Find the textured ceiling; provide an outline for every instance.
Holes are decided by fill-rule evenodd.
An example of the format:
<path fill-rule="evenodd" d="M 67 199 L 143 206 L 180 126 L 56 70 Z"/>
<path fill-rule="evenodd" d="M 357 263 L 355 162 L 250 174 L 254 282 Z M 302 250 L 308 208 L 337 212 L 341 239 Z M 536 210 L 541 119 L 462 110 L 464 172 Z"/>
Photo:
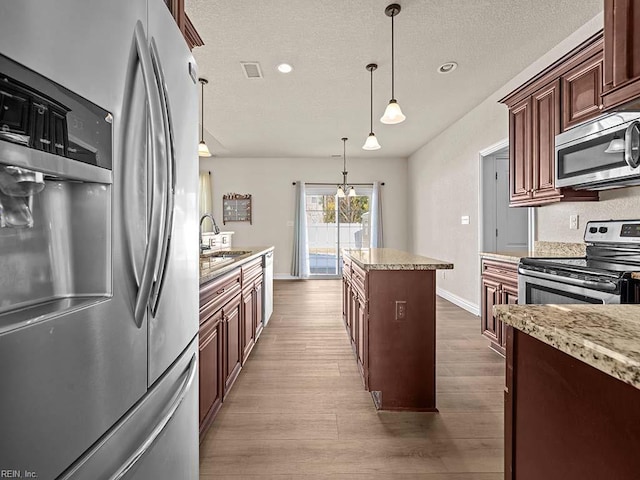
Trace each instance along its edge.
<path fill-rule="evenodd" d="M 391 95 L 390 37 L 391 20 L 383 12 L 389 0 L 186 0 L 186 11 L 206 44 L 194 50 L 201 76 L 210 79 L 205 91 L 205 138 L 216 156 L 247 157 L 328 157 L 342 152 L 341 137 L 348 136 L 347 156 L 374 157 L 407 157 L 602 10 L 603 0 L 401 0 L 402 11 L 395 19 L 396 97 L 408 119 L 400 125 L 384 125 L 378 122 Z M 372 61 L 380 65 L 374 74 L 374 129 L 383 148 L 373 152 L 360 149 L 369 131 L 369 75 L 364 66 Z M 259 61 L 265 78 L 250 80 L 244 77 L 241 61 Z M 452 74 L 442 75 L 436 72 L 438 65 L 454 60 L 460 65 Z M 283 60 L 294 65 L 294 71 L 287 75 L 280 74 L 274 67 Z"/>

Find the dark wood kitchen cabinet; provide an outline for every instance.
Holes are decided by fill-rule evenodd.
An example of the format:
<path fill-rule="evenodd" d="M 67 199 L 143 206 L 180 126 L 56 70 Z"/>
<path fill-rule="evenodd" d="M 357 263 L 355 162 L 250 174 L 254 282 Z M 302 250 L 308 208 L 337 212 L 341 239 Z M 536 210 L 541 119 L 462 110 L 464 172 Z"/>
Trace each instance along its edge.
<path fill-rule="evenodd" d="M 640 106 L 640 36 L 640 2 L 636 0 L 604 0 L 604 47 L 603 100 L 605 109 L 611 109 L 630 102 L 634 103 L 633 108 Z"/>
<path fill-rule="evenodd" d="M 603 62 L 602 53 L 598 52 L 595 56 L 577 65 L 568 72 L 562 75 L 562 97 L 563 101 L 562 108 L 563 115 L 562 122 L 562 130 L 564 131 L 580 123 L 600 115 L 604 107 L 602 97 L 602 89 L 603 79 L 602 72 Z"/>
<path fill-rule="evenodd" d="M 495 317 L 493 310 L 494 305 L 517 304 L 518 292 L 517 264 L 486 259 L 482 259 L 481 292 L 481 333 L 491 341 L 490 348 L 504 356 L 506 343 L 505 328 L 502 322 Z"/>
<path fill-rule="evenodd" d="M 510 206 L 538 206 L 561 201 L 585 201 L 598 199 L 598 192 L 576 191 L 570 188 L 555 188 L 555 136 L 566 129 L 601 113 L 600 91 L 601 87 L 602 42 L 600 37 L 595 37 L 501 100 L 509 109 L 510 202 Z"/>
<path fill-rule="evenodd" d="M 242 324 L 243 328 L 242 335 L 242 352 L 243 350 L 242 363 L 244 364 L 252 350 L 262 330 L 262 284 L 263 280 L 262 263 L 262 259 L 260 258 L 248 263 L 242 267 L 242 296 L 243 300 L 242 317 Z"/>
<path fill-rule="evenodd" d="M 223 399 L 227 396 L 241 369 L 242 353 L 242 336 L 241 320 L 242 316 L 241 309 L 241 296 L 237 294 L 223 309 L 224 333 L 224 339 L 223 346 L 225 355 L 224 362 L 224 388 Z"/>
<path fill-rule="evenodd" d="M 187 44 L 191 50 L 195 47 L 204 45 L 204 43 L 185 11 L 185 0 L 164 0 L 167 7 L 171 13 L 184 37 Z"/>
<path fill-rule="evenodd" d="M 435 400 L 435 270 L 411 270 L 407 269 L 387 270 L 365 270 L 347 256 L 343 264 L 343 317 L 346 330 L 352 345 L 357 366 L 365 388 L 370 392 L 377 409 L 385 410 L 436 411 Z"/>
<path fill-rule="evenodd" d="M 223 317 L 222 310 L 219 310 L 201 325 L 199 339 L 199 383 L 200 387 L 199 410 L 200 436 L 207 430 L 222 404 L 224 386 L 223 373 Z"/>

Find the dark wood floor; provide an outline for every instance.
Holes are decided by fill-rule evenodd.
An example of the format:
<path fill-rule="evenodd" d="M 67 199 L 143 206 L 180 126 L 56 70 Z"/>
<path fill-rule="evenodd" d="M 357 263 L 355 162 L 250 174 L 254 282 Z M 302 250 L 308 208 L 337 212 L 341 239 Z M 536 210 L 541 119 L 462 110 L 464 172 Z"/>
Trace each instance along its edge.
<path fill-rule="evenodd" d="M 341 281 L 275 281 L 274 314 L 200 448 L 200 479 L 358 479 L 497 480 L 503 478 L 503 404 L 504 360 L 488 349 L 488 342 L 479 334 L 479 318 L 438 297 L 437 312 L 437 403 L 440 413 L 376 412 L 368 392 L 364 391 L 341 317 Z"/>

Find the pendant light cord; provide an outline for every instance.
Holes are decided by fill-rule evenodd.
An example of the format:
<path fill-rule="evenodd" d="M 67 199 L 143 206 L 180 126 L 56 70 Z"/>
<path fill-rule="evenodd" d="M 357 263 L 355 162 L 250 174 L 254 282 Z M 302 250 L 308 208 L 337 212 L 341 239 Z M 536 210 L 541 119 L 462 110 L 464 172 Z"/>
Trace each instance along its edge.
<path fill-rule="evenodd" d="M 373 133 L 373 72 L 374 68 L 371 68 L 370 71 L 371 76 L 370 81 L 370 133 Z"/>
<path fill-rule="evenodd" d="M 392 24 L 392 39 L 391 43 L 392 47 L 392 99 L 395 99 L 394 88 L 394 80 L 395 76 L 394 71 L 394 18 L 395 14 L 391 16 Z"/>
<path fill-rule="evenodd" d="M 346 138 L 342 138 L 343 144 L 343 191 L 346 190 L 346 181 L 347 177 L 346 164 Z"/>
<path fill-rule="evenodd" d="M 204 126 L 204 82 L 201 81 L 201 133 L 201 142 L 205 141 L 204 140 L 203 138 Z"/>

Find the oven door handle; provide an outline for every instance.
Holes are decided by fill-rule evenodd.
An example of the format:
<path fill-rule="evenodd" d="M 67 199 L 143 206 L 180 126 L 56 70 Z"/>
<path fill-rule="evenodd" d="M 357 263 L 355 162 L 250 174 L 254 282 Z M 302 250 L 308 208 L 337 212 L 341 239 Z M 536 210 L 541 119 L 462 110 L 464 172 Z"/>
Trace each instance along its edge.
<path fill-rule="evenodd" d="M 585 288 L 607 292 L 612 292 L 616 291 L 618 287 L 616 282 L 607 280 L 596 281 L 579 279 L 557 275 L 547 273 L 534 270 L 527 269 L 520 266 L 518 269 L 518 274 L 527 276 L 544 279 L 560 283 L 563 283 Z"/>

